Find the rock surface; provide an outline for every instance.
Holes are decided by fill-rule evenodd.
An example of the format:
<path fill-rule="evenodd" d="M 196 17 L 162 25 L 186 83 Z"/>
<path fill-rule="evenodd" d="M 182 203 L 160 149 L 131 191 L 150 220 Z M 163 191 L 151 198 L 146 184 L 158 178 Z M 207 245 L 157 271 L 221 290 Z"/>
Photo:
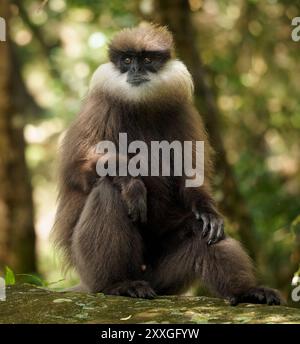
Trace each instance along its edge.
<path fill-rule="evenodd" d="M 278 306 L 252 305 L 245 304 L 231 307 L 225 301 L 213 298 L 180 296 L 160 297 L 153 300 L 134 299 L 130 298 L 106 296 L 102 294 L 83 294 L 71 292 L 59 292 L 26 284 L 7 287 L 7 296 L 6 301 L 0 301 L 0 323 L 96 323 L 100 324 L 111 323 L 166 323 L 175 323 L 179 324 L 188 323 L 300 323 L 300 309 Z"/>

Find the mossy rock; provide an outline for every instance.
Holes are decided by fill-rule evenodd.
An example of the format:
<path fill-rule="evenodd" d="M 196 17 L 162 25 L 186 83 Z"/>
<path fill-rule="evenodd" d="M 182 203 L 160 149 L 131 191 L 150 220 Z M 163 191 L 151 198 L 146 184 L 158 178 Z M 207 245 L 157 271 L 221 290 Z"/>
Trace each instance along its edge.
<path fill-rule="evenodd" d="M 106 296 L 102 294 L 83 294 L 72 292 L 60 292 L 25 284 L 7 287 L 7 301 L 0 301 L 0 323 L 96 323 L 100 324 L 111 323 L 151 323 L 170 324 L 175 323 L 179 324 L 186 323 L 300 323 L 300 310 L 283 306 L 272 306 L 243 304 L 235 307 L 229 306 L 227 302 L 216 298 L 200 297 L 179 296 L 159 297 L 153 300 L 136 299 L 123 297 Z"/>

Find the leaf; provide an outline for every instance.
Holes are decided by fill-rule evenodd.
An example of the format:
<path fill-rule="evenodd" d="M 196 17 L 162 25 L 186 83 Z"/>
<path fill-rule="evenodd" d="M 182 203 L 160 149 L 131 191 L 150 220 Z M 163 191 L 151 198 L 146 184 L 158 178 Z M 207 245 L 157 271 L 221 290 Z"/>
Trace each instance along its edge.
<path fill-rule="evenodd" d="M 296 217 L 293 221 L 291 225 L 291 230 L 293 234 L 297 236 L 300 235 L 300 215 Z"/>
<path fill-rule="evenodd" d="M 24 282 L 27 283 L 39 286 L 47 286 L 47 282 L 43 280 L 39 277 L 35 275 L 27 274 L 16 274 L 16 276 L 18 276 L 25 277 Z"/>
<path fill-rule="evenodd" d="M 5 281 L 6 285 L 14 285 L 16 281 L 15 279 L 15 275 L 13 271 L 7 266 L 5 268 Z"/>

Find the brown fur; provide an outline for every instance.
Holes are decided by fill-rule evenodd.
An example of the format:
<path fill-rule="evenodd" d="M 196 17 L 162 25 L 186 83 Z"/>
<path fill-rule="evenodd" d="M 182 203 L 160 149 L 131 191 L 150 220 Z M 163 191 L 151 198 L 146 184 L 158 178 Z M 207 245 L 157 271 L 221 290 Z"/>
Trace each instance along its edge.
<path fill-rule="evenodd" d="M 141 51 L 173 51 L 174 48 L 173 43 L 173 39 L 171 34 L 166 27 L 162 27 L 157 25 L 145 23 L 137 27 L 124 29 L 117 34 L 114 38 L 109 47 L 109 52 L 116 50 L 120 51 L 124 51 L 133 50 L 138 52 Z"/>
<path fill-rule="evenodd" d="M 191 102 L 178 97 L 158 98 L 153 101 L 132 104 L 116 95 L 110 96 L 98 89 L 88 95 L 82 110 L 67 132 L 63 141 L 60 175 L 60 199 L 54 231 L 56 242 L 64 251 L 69 264 L 75 267 L 80 276 L 83 290 L 138 297 L 152 297 L 156 294 L 169 294 L 182 292 L 196 281 L 201 281 L 216 294 L 230 299 L 233 304 L 242 301 L 279 304 L 280 300 L 274 291 L 262 288 L 257 288 L 250 259 L 238 243 L 234 239 L 226 238 L 222 230 L 222 219 L 216 208 L 210 189 L 210 180 L 212 173 L 212 151 L 200 116 Z M 127 132 L 129 141 L 142 140 L 149 144 L 153 140 L 205 141 L 205 185 L 195 188 L 185 188 L 185 177 L 98 177 L 95 170 L 96 161 L 100 157 L 95 154 L 94 148 L 97 143 L 103 140 L 111 140 L 117 145 L 119 132 Z M 110 45 L 118 50 L 123 49 L 172 49 L 172 37 L 166 29 L 151 26 L 145 29 L 130 29 L 122 31 Z M 218 231 L 211 245 L 206 244 L 216 227 Z M 194 215 L 206 215 L 202 221 Z M 207 220 L 209 227 L 204 227 Z"/>

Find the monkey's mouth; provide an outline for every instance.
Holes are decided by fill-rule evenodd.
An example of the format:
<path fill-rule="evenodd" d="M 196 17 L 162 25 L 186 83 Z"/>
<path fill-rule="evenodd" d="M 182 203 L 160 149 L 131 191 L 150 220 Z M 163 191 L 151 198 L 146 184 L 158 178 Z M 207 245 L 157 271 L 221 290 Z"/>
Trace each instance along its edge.
<path fill-rule="evenodd" d="M 133 86 L 138 86 L 146 82 L 150 81 L 151 80 L 147 77 L 143 75 L 144 76 L 130 76 L 130 74 L 127 78 L 127 82 L 131 84 Z"/>

